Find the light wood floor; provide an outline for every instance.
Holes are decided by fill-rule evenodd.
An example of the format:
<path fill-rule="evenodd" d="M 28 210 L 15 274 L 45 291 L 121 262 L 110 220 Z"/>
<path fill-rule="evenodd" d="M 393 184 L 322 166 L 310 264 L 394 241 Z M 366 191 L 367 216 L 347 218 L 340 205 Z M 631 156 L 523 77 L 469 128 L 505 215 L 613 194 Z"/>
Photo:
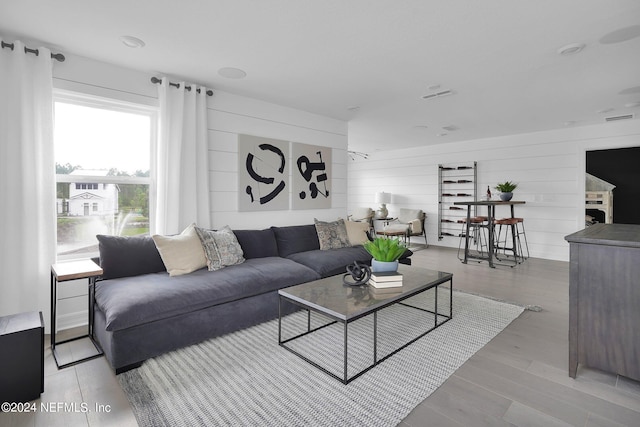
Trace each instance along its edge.
<path fill-rule="evenodd" d="M 568 263 L 536 259 L 531 259 L 516 268 L 502 267 L 491 269 L 484 263 L 463 264 L 458 261 L 455 250 L 432 246 L 414 253 L 413 263 L 417 266 L 454 273 L 454 288 L 524 305 L 538 305 L 544 309 L 540 312 L 526 311 L 468 361 L 434 393 L 422 403 L 401 423 L 401 427 L 436 426 L 498 426 L 505 425 L 528 426 L 640 426 L 640 383 L 621 377 L 581 367 L 575 380 L 568 377 Z M 63 408 L 57 413 L 12 414 L 0 413 L 0 426 L 137 426 L 129 404 L 106 360 L 102 358 L 57 371 L 48 347 L 45 351 L 45 392 L 37 402 L 56 402 L 86 403 L 92 412 L 71 412 Z M 109 412 L 95 412 L 95 404 L 109 405 Z M 84 352 L 81 342 L 73 353 Z"/>
<path fill-rule="evenodd" d="M 503 267 L 492 269 L 485 263 L 462 264 L 458 261 L 455 250 L 431 247 L 417 252 L 412 258 L 414 265 L 453 273 L 455 288 L 524 305 L 538 305 L 544 309 L 540 312 L 526 311 L 470 359 L 434 393 L 417 407 L 400 426 L 500 426 L 505 425 L 528 426 L 640 426 L 640 382 L 580 366 L 575 380 L 568 377 L 568 289 L 569 263 L 531 258 L 515 268 Z"/>

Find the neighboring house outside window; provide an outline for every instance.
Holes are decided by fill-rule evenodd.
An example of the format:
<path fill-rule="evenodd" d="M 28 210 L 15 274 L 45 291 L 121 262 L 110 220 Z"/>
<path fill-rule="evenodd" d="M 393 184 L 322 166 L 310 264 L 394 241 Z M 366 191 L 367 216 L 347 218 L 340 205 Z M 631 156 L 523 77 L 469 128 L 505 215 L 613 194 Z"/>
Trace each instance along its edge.
<path fill-rule="evenodd" d="M 70 216 L 103 215 L 115 215 L 119 213 L 118 204 L 118 198 L 119 188 L 117 184 L 105 184 L 100 187 L 97 183 L 70 183 L 69 188 L 68 205 L 66 213 Z M 106 177 L 110 171 L 106 170 L 92 170 L 76 169 L 69 174 L 71 176 L 87 176 Z M 84 207 L 85 202 L 90 202 L 92 207 L 91 211 L 87 213 Z M 58 206 L 61 206 L 63 199 L 58 199 Z M 58 212 L 61 211 L 59 207 Z"/>

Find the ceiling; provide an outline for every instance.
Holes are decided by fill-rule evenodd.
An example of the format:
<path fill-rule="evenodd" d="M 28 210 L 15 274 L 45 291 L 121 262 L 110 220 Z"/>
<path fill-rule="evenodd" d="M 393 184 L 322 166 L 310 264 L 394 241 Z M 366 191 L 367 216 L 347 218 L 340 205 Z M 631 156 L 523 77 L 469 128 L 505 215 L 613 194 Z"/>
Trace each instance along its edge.
<path fill-rule="evenodd" d="M 312 112 L 349 122 L 349 149 L 366 152 L 602 123 L 606 117 L 633 113 L 640 117 L 640 79 L 640 2 L 636 0 L 275 0 L 90 0 L 1 0 L 0 5 L 0 36 L 42 43 L 58 51 L 80 55 L 152 73 L 165 73 L 218 89 Z M 234 67 L 246 71 L 245 79 L 230 79 L 218 75 L 219 68 Z M 141 38 L 147 45 L 141 49 L 126 48 L 119 38 L 125 35 Z M 566 56 L 558 54 L 558 49 L 573 42 L 586 45 L 580 53 Z M 424 95 L 451 89 L 453 95 L 424 99 Z"/>

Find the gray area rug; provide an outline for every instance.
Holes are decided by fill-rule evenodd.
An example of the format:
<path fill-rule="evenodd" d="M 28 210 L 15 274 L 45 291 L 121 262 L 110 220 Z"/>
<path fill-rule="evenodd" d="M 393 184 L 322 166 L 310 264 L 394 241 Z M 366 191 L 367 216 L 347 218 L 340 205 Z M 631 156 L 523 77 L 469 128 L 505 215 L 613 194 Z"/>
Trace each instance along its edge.
<path fill-rule="evenodd" d="M 523 312 L 522 307 L 454 291 L 453 319 L 428 334 L 348 384 L 344 385 L 278 345 L 278 324 L 276 320 L 148 360 L 139 368 L 119 375 L 118 379 L 132 406 L 140 426 L 395 426 L 436 389 L 467 360 Z M 433 314 L 396 304 L 378 313 L 378 356 L 382 357 L 420 333 L 433 323 Z M 342 371 L 342 324 L 334 324 L 293 343 L 297 350 L 339 375 Z M 368 316 L 349 325 L 349 376 L 357 372 L 372 361 L 372 316 Z M 283 319 L 283 337 L 290 337 L 306 328 L 306 313 L 298 312 Z M 426 292 L 407 301 L 416 306 L 433 309 L 433 293 Z M 441 289 L 438 295 L 439 308 L 448 307 L 448 289 Z M 312 326 L 328 323 L 322 316 L 313 314 Z"/>

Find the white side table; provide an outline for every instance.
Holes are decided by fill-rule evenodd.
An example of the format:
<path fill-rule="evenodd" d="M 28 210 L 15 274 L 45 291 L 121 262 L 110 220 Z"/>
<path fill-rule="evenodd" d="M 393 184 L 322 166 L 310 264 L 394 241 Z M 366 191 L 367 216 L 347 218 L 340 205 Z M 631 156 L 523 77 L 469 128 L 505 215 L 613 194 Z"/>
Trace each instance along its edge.
<path fill-rule="evenodd" d="M 103 270 L 96 263 L 89 259 L 84 260 L 56 263 L 51 266 L 51 349 L 56 365 L 60 369 L 99 357 L 103 355 L 103 351 L 97 342 L 93 339 L 93 332 L 94 312 L 93 308 L 95 297 L 95 283 L 97 278 L 103 274 Z M 61 341 L 56 343 L 56 321 L 57 291 L 58 283 L 73 280 L 87 278 L 89 283 L 88 302 L 88 334 Z M 97 350 L 97 354 L 63 364 L 59 364 L 56 350 L 56 346 L 62 344 L 81 339 L 88 337 Z"/>

